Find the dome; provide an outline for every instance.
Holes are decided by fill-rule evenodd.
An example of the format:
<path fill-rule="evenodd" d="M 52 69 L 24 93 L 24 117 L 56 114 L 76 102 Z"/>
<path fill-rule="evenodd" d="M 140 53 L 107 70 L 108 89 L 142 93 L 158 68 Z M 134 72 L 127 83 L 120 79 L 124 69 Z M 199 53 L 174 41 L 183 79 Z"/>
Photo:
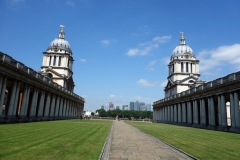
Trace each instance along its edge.
<path fill-rule="evenodd" d="M 64 26 L 62 25 L 59 26 L 62 27 L 62 29 L 59 33 L 59 37 L 54 39 L 50 44 L 50 45 L 47 50 L 52 49 L 56 50 L 57 49 L 61 49 L 67 51 L 72 52 L 70 46 L 69 42 L 68 41 L 64 39 L 64 33 L 65 35 L 63 28 Z"/>
<path fill-rule="evenodd" d="M 186 53 L 194 55 L 193 51 L 187 44 L 186 46 L 185 39 L 183 33 L 184 32 L 180 32 L 182 35 L 180 39 L 180 45 L 175 48 L 172 53 L 172 57 L 178 56 L 182 56 L 183 55 Z"/>
<path fill-rule="evenodd" d="M 186 53 L 188 53 L 194 55 L 193 51 L 189 46 L 185 45 L 180 45 L 178 46 L 173 50 L 172 55 L 173 57 L 177 56 L 181 56 Z"/>
<path fill-rule="evenodd" d="M 50 43 L 50 47 L 55 47 L 66 50 L 71 50 L 69 42 L 66 40 L 61 38 L 57 38 L 55 39 Z"/>

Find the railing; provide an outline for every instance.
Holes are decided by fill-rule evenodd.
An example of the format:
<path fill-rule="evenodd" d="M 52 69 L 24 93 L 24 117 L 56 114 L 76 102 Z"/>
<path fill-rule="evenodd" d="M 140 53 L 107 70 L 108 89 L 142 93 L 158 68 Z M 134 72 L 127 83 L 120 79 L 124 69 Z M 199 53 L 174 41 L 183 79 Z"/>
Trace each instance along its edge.
<path fill-rule="evenodd" d="M 83 101 L 86 101 L 82 97 L 70 91 L 69 91 L 65 88 L 58 84 L 54 82 L 48 77 L 42 75 L 31 68 L 30 68 L 26 66 L 22 63 L 17 61 L 10 56 L 1 52 L 0 53 L 0 61 L 2 61 L 4 63 L 16 68 L 20 71 L 28 74 L 33 77 L 38 79 L 38 80 L 42 81 L 47 84 L 64 92 L 79 99 Z"/>
<path fill-rule="evenodd" d="M 184 91 L 180 93 L 175 94 L 170 97 L 167 97 L 163 99 L 159 100 L 155 102 L 152 103 L 155 104 L 156 104 L 164 102 L 169 100 L 172 99 L 178 98 L 183 96 L 197 92 L 210 88 L 221 85 L 228 83 L 233 81 L 240 80 L 240 71 L 238 72 L 232 73 L 224 77 L 219 78 L 212 81 L 210 81 L 202 85 L 200 85 L 197 87 L 190 88 L 189 90 Z"/>

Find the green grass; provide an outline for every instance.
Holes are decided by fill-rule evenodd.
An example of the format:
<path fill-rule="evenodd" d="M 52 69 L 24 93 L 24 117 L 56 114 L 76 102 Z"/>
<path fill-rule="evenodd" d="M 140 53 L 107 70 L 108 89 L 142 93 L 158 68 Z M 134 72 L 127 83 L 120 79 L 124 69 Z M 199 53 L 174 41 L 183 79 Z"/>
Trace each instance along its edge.
<path fill-rule="evenodd" d="M 26 160 L 32 160 L 34 159 L 39 160 L 44 159 L 58 160 L 65 159 L 70 160 L 74 159 L 89 160 L 97 160 L 101 152 L 103 146 L 112 124 L 112 121 L 102 120 L 63 120 L 61 121 L 56 121 L 40 122 L 28 123 L 10 124 L 0 125 L 0 159 L 3 160 L 13 159 Z"/>
<path fill-rule="evenodd" d="M 228 160 L 233 159 L 240 160 L 240 134 L 236 134 L 224 132 L 192 128 L 166 124 L 159 123 L 135 122 L 129 121 L 125 121 L 128 123 L 154 136 L 159 139 L 164 141 L 200 159 L 214 159 L 221 160 L 219 159 Z"/>

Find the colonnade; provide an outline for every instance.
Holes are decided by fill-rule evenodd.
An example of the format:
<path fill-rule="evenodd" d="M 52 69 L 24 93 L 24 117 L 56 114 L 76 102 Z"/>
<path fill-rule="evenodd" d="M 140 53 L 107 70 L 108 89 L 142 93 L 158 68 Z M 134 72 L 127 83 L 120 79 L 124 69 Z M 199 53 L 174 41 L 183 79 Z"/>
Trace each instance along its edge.
<path fill-rule="evenodd" d="M 189 126 L 203 128 L 216 130 L 236 132 L 236 133 L 240 133 L 240 118 L 239 101 L 240 89 L 231 91 L 213 94 L 204 96 L 203 94 L 198 96 L 197 94 L 192 98 L 181 98 L 178 100 L 170 100 L 159 105 L 154 105 L 153 117 L 153 121 L 156 122 L 170 123 L 173 124 Z M 227 107 L 231 107 L 229 111 Z M 231 104 L 229 106 L 226 104 Z M 229 122 L 227 121 L 229 118 Z"/>
<path fill-rule="evenodd" d="M 33 85 L 17 80 L 6 75 L 0 74 L 0 107 L 1 105 L 0 114 L 0 122 L 19 122 L 30 121 L 51 120 L 72 118 L 76 118 L 82 112 L 83 108 L 83 103 L 79 103 L 76 99 L 71 98 L 67 96 L 63 96 L 56 92 L 55 93 L 47 90 L 42 89 Z"/>

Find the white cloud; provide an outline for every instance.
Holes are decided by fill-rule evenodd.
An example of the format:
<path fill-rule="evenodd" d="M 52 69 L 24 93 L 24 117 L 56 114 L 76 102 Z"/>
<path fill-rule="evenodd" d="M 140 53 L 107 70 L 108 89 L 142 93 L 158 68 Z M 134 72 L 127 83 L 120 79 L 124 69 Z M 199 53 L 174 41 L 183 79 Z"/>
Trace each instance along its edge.
<path fill-rule="evenodd" d="M 229 67 L 232 66 L 236 68 L 236 69 L 240 69 L 240 55 L 239 57 L 240 51 L 240 44 L 233 44 L 235 45 L 227 46 L 221 46 L 216 49 L 210 50 L 204 50 L 199 53 L 197 57 L 200 61 L 200 70 L 203 74 L 207 74 L 214 71 L 214 73 L 217 69 L 217 71 L 221 71 L 223 66 L 227 66 L 226 65 Z"/>
<path fill-rule="evenodd" d="M 69 0 L 68 1 L 67 0 L 65 4 L 69 6 L 74 7 L 75 5 L 76 4 L 71 1 Z"/>
<path fill-rule="evenodd" d="M 111 93 L 109 97 L 112 98 L 121 98 L 123 96 L 112 94 Z"/>
<path fill-rule="evenodd" d="M 86 62 L 86 59 L 80 59 L 80 62 L 84 62 L 82 63 Z"/>
<path fill-rule="evenodd" d="M 166 80 L 160 84 L 160 87 L 166 87 L 168 80 Z"/>
<path fill-rule="evenodd" d="M 164 57 L 166 58 L 162 58 L 161 61 L 166 65 L 168 65 L 170 61 L 170 58 L 168 57 Z"/>
<path fill-rule="evenodd" d="M 100 42 L 104 45 L 110 45 L 111 41 L 110 43 L 110 40 L 103 40 Z"/>
<path fill-rule="evenodd" d="M 154 61 L 149 62 L 147 68 L 146 66 L 146 70 L 153 71 L 154 69 L 153 65 L 154 66 L 156 64 L 157 60 L 152 60 Z"/>
<path fill-rule="evenodd" d="M 153 42 L 162 43 L 164 43 L 171 39 L 171 36 L 164 36 L 160 37 L 155 37 L 153 40 Z"/>
<path fill-rule="evenodd" d="M 158 85 L 158 82 L 148 82 L 148 81 L 144 79 L 140 79 L 137 83 L 138 85 L 145 86 L 153 87 Z"/>
<path fill-rule="evenodd" d="M 160 37 L 156 37 L 154 38 L 150 41 L 148 41 L 144 43 L 139 44 L 137 48 L 132 48 L 128 50 L 126 54 L 129 56 L 134 56 L 139 55 L 143 56 L 145 55 L 149 55 L 152 50 L 158 48 L 159 48 L 159 44 L 164 43 L 171 39 L 171 36 L 164 36 Z"/>

